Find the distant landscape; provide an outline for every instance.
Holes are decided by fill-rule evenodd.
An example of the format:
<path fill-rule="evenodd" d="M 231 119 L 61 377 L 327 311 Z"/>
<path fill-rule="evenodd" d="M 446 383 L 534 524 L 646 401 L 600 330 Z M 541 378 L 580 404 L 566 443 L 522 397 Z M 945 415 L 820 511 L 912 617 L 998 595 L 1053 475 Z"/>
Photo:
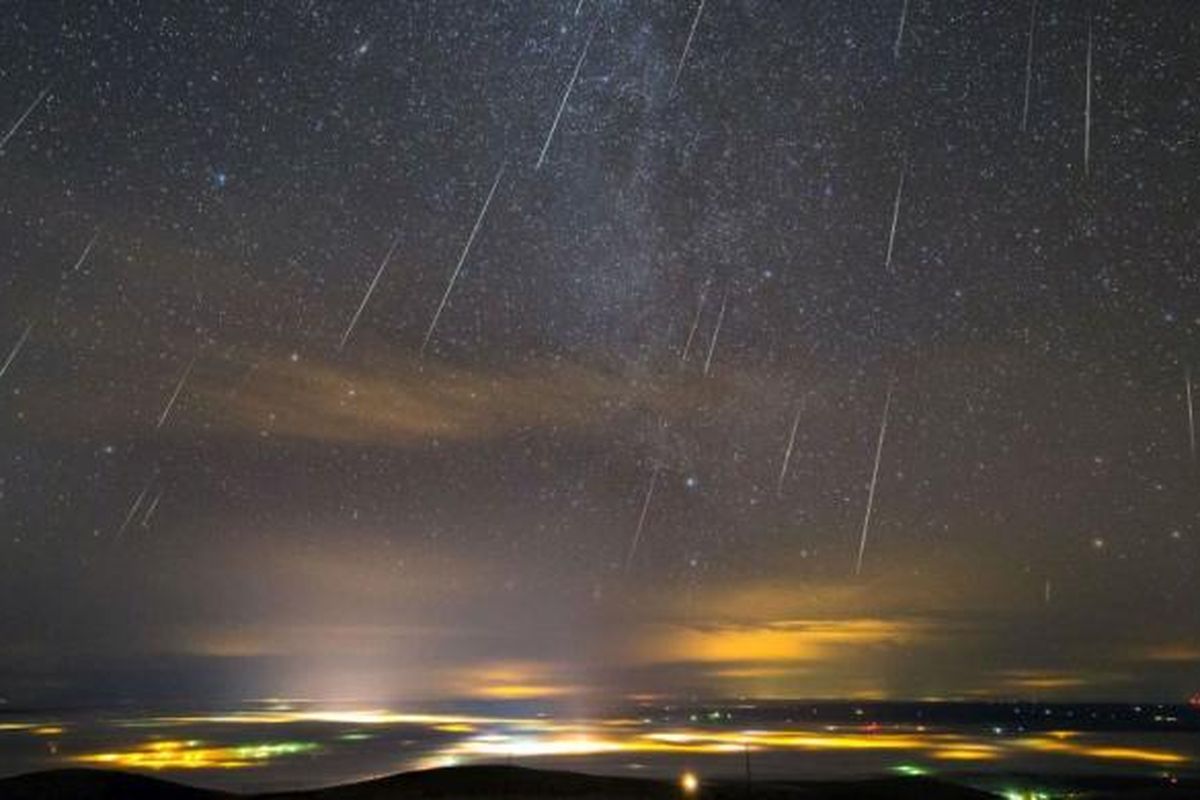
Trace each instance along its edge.
<path fill-rule="evenodd" d="M 0 776 L 5 797 L 188 797 L 187 791 L 316 798 L 511 797 L 743 797 L 749 786 L 756 797 L 1015 797 L 1026 798 L 1186 796 L 1200 778 L 1200 710 L 1187 706 L 1154 705 L 933 702 L 731 702 L 685 705 L 639 705 L 591 718 L 570 718 L 560 709 L 538 704 L 470 704 L 419 713 L 276 701 L 205 709 L 18 712 L 15 708 L 0 714 Z"/>

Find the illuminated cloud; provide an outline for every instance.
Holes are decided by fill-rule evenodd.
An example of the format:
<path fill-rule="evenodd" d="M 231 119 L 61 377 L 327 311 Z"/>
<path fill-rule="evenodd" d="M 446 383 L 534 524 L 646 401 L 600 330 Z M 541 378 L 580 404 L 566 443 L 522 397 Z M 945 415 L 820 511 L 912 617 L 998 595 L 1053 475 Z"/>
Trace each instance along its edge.
<path fill-rule="evenodd" d="M 1179 642 L 1159 645 L 1148 648 L 1144 654 L 1144 659 L 1155 662 L 1172 662 L 1183 663 L 1200 662 L 1200 646 L 1189 642 Z"/>
<path fill-rule="evenodd" d="M 842 651 L 910 645 L 927 637 L 930 629 L 920 623 L 869 619 L 789 620 L 743 625 L 719 625 L 688 627 L 667 627 L 645 631 L 636 653 L 638 660 L 663 662 L 682 661 L 731 663 L 756 662 L 801 662 L 827 659 Z"/>
<path fill-rule="evenodd" d="M 1063 672 L 1042 672 L 1031 670 L 1015 670 L 1002 673 L 999 676 L 1001 686 L 1017 690 L 1049 690 L 1070 689 L 1093 685 L 1099 682 L 1080 675 Z"/>
<path fill-rule="evenodd" d="M 555 668 L 550 664 L 528 661 L 524 662 L 495 662 L 458 670 L 448 689 L 457 697 L 497 700 L 521 700 L 548 699 L 580 694 L 585 691 L 584 687 L 561 682 Z"/>
<path fill-rule="evenodd" d="M 598 425 L 617 410 L 613 402 L 622 388 L 615 376 L 567 364 L 547 363 L 515 371 L 459 370 L 433 362 L 398 361 L 365 369 L 309 360 L 276 359 L 263 362 L 232 396 L 224 386 L 205 388 L 207 404 L 233 431 L 322 441 L 402 445 L 433 438 L 449 441 L 490 438 L 530 428 L 577 429 Z"/>
<path fill-rule="evenodd" d="M 686 420 L 700 412 L 732 413 L 786 392 L 785 383 L 765 373 L 729 371 L 723 380 L 702 381 L 669 368 L 629 375 L 629 370 L 586 359 L 543 358 L 519 363 L 457 366 L 444 362 L 396 355 L 392 349 L 367 351 L 355 359 L 295 353 L 267 342 L 257 350 L 228 351 L 184 342 L 177 349 L 196 355 L 195 365 L 172 410 L 169 423 L 159 430 L 155 424 L 184 367 L 173 357 L 147 364 L 120 350 L 91 353 L 71 373 L 29 380 L 21 395 L 21 433 L 48 440 L 81 435 L 158 435 L 187 440 L 199 435 L 366 446 L 409 447 L 424 442 L 477 442 L 528 432 L 616 435 L 621 441 L 639 441 L 644 418 Z M 99 392 L 78 392 L 77 386 L 113 372 L 136 376 L 117 391 L 107 381 Z M 59 342 L 65 354 L 76 354 L 77 343 Z M 670 447 L 668 443 L 641 442 L 643 446 Z"/>

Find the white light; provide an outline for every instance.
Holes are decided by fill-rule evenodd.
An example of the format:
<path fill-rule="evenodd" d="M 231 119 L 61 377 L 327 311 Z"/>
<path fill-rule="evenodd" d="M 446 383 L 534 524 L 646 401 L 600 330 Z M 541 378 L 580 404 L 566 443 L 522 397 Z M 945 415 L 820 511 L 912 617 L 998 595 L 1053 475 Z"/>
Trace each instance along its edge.
<path fill-rule="evenodd" d="M 682 774 L 680 781 L 681 788 L 684 794 L 689 795 L 693 795 L 697 793 L 699 789 L 699 778 L 692 772 L 689 771 Z"/>

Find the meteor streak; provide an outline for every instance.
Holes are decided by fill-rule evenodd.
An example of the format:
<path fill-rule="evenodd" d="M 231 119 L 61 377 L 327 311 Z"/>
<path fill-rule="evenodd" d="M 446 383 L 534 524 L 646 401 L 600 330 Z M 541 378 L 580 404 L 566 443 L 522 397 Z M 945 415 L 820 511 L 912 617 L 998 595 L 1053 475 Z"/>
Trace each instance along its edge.
<path fill-rule="evenodd" d="M 149 526 L 149 523 L 155 512 L 163 495 L 163 491 L 161 488 L 154 497 L 143 516 L 141 522 L 141 527 L 145 528 Z"/>
<path fill-rule="evenodd" d="M 7 357 L 4 363 L 0 368 L 0 378 L 3 378 L 11 365 L 16 359 L 22 350 L 34 327 L 34 323 L 30 323 L 26 327 Z"/>
<path fill-rule="evenodd" d="M 673 94 L 691 48 L 693 40 L 701 18 L 704 8 L 705 0 L 700 0 L 683 50 L 675 71 L 671 87 L 671 93 Z"/>
<path fill-rule="evenodd" d="M 879 433 L 867 503 L 861 534 L 855 569 L 855 576 L 859 575 L 861 571 L 873 508 L 883 447 L 887 429 L 893 386 L 889 383 Z"/>
<path fill-rule="evenodd" d="M 1033 59 L 1034 53 L 1034 38 L 1038 0 L 1032 0 L 1031 5 L 1029 29 L 1028 35 L 1024 99 L 1021 127 L 1021 132 L 1026 132 L 1027 126 L 1030 102 Z"/>
<path fill-rule="evenodd" d="M 581 68 L 586 57 L 599 20 L 597 18 L 590 31 L 584 47 L 577 61 L 571 77 L 562 97 L 556 114 L 551 127 L 549 130 L 539 156 L 535 169 L 540 169 L 543 163 L 549 147 L 559 124 L 563 112 L 575 85 Z"/>
<path fill-rule="evenodd" d="M 25 111 L 17 120 L 0 141 L 0 151 L 2 151 L 9 141 L 20 129 L 26 120 L 43 101 L 50 91 L 51 86 L 47 85 Z"/>
<path fill-rule="evenodd" d="M 703 375 L 707 376 L 710 370 L 713 357 L 725 314 L 728 295 L 728 289 L 726 289 L 723 295 L 722 301 L 713 333 L 711 338 L 703 371 Z"/>
<path fill-rule="evenodd" d="M 895 41 L 893 50 L 895 59 L 898 60 L 900 56 L 901 48 L 907 17 L 909 4 L 909 0 L 904 0 L 901 13 L 896 40 Z"/>
<path fill-rule="evenodd" d="M 98 239 L 100 234 L 97 231 L 88 242 L 72 268 L 72 272 L 76 272 L 81 268 L 88 258 L 90 253 Z"/>
<path fill-rule="evenodd" d="M 803 409 L 803 405 L 797 409 L 792 425 L 788 442 L 780 470 L 777 483 L 777 495 L 781 497 L 784 483 L 793 449 L 801 416 Z"/>
<path fill-rule="evenodd" d="M 894 202 L 893 216 L 890 229 L 885 265 L 889 270 L 891 267 L 895 240 L 900 212 L 907 165 L 906 161 L 902 166 L 899 179 L 898 186 Z"/>
<path fill-rule="evenodd" d="M 1191 372 L 1190 367 L 1185 369 L 1185 385 L 1189 433 L 1190 452 L 1194 464 L 1197 456 L 1197 449 L 1196 432 Z"/>
<path fill-rule="evenodd" d="M 449 280 L 446 288 L 425 335 L 420 351 L 422 358 L 433 335 L 440 317 L 445 307 L 478 232 L 483 222 L 504 172 L 506 165 L 502 165 L 498 171 L 494 181 L 471 231 Z"/>
<path fill-rule="evenodd" d="M 1092 99 L 1093 29 L 1092 22 L 1089 18 L 1086 69 L 1085 127 L 1084 132 L 1084 164 L 1085 174 L 1090 174 L 1090 155 L 1091 133 Z"/>
<path fill-rule="evenodd" d="M 150 481 L 144 486 L 137 496 L 127 513 L 122 524 L 116 533 L 114 539 L 114 543 L 119 543 L 127 529 L 136 515 L 148 492 L 154 481 L 154 476 Z"/>
<path fill-rule="evenodd" d="M 196 360 L 195 355 L 187 366 L 162 412 L 156 424 L 156 430 L 161 428 L 168 418 L 190 375 Z"/>
<path fill-rule="evenodd" d="M 362 313 L 369 301 L 385 269 L 399 245 L 401 234 L 398 232 L 379 266 L 375 275 L 341 339 L 339 346 L 339 350 L 343 349 L 354 329 Z"/>
<path fill-rule="evenodd" d="M 626 573 L 630 569 L 638 547 L 644 528 L 648 512 L 656 484 L 659 469 L 656 465 L 652 472 L 641 510 L 637 526 L 628 551 L 625 567 Z"/>
<path fill-rule="evenodd" d="M 707 281 L 701 291 L 696 311 L 683 349 L 681 355 L 681 363 L 686 363 L 694 337 L 697 331 L 703 310 L 706 302 L 708 287 Z"/>

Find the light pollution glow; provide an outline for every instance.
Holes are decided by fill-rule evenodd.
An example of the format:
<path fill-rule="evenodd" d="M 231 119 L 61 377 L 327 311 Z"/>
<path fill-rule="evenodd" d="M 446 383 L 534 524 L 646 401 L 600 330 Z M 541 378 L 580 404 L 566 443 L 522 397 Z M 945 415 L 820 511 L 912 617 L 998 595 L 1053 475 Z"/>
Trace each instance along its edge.
<path fill-rule="evenodd" d="M 169 728 L 206 724 L 255 726 L 312 723 L 377 727 L 413 725 L 458 736 L 409 766 L 427 768 L 514 757 L 528 758 L 628 754 L 683 754 L 694 755 L 735 754 L 745 751 L 894 751 L 912 757 L 948 762 L 1002 762 L 1029 752 L 1087 760 L 1177 767 L 1191 762 L 1193 757 L 1174 750 L 1114 745 L 1097 736 L 1069 731 L 1009 736 L 987 736 L 909 726 L 820 726 L 771 730 L 717 730 L 683 726 L 658 728 L 649 720 L 615 719 L 566 722 L 540 718 L 396 713 L 384 710 L 270 710 L 207 715 L 160 717 L 123 722 L 126 728 Z M 288 741 L 224 746 L 203 741 L 174 739 L 151 741 L 124 749 L 69 756 L 73 763 L 148 770 L 249 768 L 320 749 L 317 743 Z"/>
<path fill-rule="evenodd" d="M 236 769 L 257 766 L 282 757 L 312 752 L 320 748 L 317 744 L 306 742 L 277 742 L 230 746 L 213 745 L 195 740 L 163 740 L 146 743 L 123 751 L 92 753 L 72 757 L 71 761 L 84 765 L 155 771 L 165 770 Z"/>

